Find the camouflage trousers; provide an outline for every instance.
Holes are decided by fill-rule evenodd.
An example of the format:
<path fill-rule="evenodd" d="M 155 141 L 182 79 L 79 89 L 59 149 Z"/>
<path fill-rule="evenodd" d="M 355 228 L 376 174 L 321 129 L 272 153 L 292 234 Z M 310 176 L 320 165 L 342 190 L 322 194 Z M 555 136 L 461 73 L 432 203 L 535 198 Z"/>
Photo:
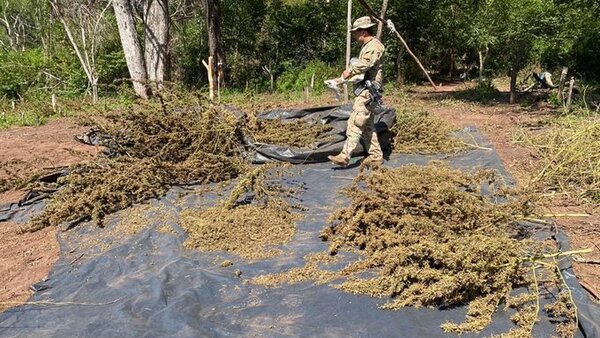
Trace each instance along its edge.
<path fill-rule="evenodd" d="M 383 159 L 383 155 L 374 125 L 375 112 L 372 106 L 367 107 L 366 103 L 370 100 L 371 96 L 368 90 L 364 90 L 360 95 L 355 98 L 352 112 L 348 121 L 348 125 L 346 133 L 347 138 L 341 153 L 348 161 L 351 157 L 352 153 L 361 141 L 365 149 L 373 160 L 378 160 Z"/>

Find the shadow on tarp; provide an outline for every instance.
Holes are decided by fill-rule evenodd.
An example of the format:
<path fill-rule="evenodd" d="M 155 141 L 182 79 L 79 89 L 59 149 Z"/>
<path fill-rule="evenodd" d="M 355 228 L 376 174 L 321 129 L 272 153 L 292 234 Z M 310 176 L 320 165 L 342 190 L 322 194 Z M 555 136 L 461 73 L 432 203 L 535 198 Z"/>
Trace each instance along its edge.
<path fill-rule="evenodd" d="M 437 309 L 404 308 L 398 311 L 385 311 L 377 308 L 387 300 L 346 293 L 326 285 L 321 286 L 305 283 L 271 289 L 246 283 L 247 278 L 303 266 L 305 254 L 325 251 L 328 246 L 317 237 L 331 212 L 348 202 L 339 193 L 357 173 L 359 169 L 335 170 L 327 163 L 294 167 L 290 170 L 299 172 L 293 179 L 305 183 L 307 189 L 300 197 L 308 211 L 298 224 L 297 233 L 287 245 L 279 246 L 285 253 L 278 257 L 261 261 L 248 262 L 226 253 L 205 253 L 183 249 L 182 244 L 186 236 L 178 224 L 179 211 L 213 204 L 218 194 L 194 194 L 183 188 L 173 188 L 167 196 L 149 203 L 169 215 L 154 220 L 135 235 L 115 238 L 106 252 L 86 245 L 86 241 L 109 230 L 129 213 L 126 209 L 107 220 L 107 229 L 99 229 L 87 224 L 59 235 L 61 258 L 40 288 L 45 289 L 34 294 L 30 301 L 49 303 L 18 306 L 0 314 L 0 337 L 239 337 L 457 337 L 441 330 L 440 325 L 448 321 L 463 322 L 467 308 Z M 495 168 L 510 181 L 495 151 L 477 149 L 454 156 L 395 155 L 385 165 L 396 168 L 411 163 L 424 165 L 433 160 L 447 160 L 452 167 L 467 170 L 478 168 Z M 562 260 L 562 270 L 577 302 L 582 327 L 576 337 L 599 337 L 600 308 L 591 302 L 576 280 L 569 259 Z M 484 337 L 509 331 L 514 326 L 510 320 L 513 310 L 499 310 L 492 323 L 482 333 L 461 335 L 461 337 Z M 555 238 L 565 251 L 568 246 L 564 235 L 555 233 L 550 226 L 530 224 L 530 232 L 539 240 Z M 534 329 L 534 337 L 551 337 L 555 327 L 544 313 Z M 463 133 L 483 147 L 491 147 L 479 133 L 472 129 Z M 549 289 L 542 299 L 542 305 L 553 301 L 554 293 Z M 174 229 L 174 233 L 166 233 L 160 230 L 166 223 Z M 231 260 L 235 265 L 224 268 L 219 265 L 225 259 Z"/>

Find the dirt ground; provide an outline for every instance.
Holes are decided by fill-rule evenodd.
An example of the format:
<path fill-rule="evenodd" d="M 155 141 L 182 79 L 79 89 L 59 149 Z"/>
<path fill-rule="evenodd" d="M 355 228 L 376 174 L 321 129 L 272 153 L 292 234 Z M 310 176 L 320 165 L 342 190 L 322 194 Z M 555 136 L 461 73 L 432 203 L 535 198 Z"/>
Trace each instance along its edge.
<path fill-rule="evenodd" d="M 73 137 L 86 129 L 79 127 L 67 119 L 58 119 L 40 127 L 19 127 L 0 131 L 0 178 L 7 178 L 16 176 L 22 178 L 37 172 L 77 163 L 96 155 L 98 150 L 75 141 Z M 42 280 L 48 273 L 58 257 L 59 249 L 55 229 L 47 229 L 31 234 L 19 234 L 20 227 L 15 223 L 0 223 L 0 311 L 16 302 L 26 301 L 31 295 L 30 286 Z M 23 197 L 24 191 L 10 191 L 0 195 L 0 205 L 17 201 Z"/>
<path fill-rule="evenodd" d="M 443 85 L 439 92 L 432 93 L 427 87 L 416 87 L 408 91 L 412 104 L 423 107 L 457 127 L 475 126 L 489 138 L 508 170 L 521 185 L 527 183 L 537 160 L 531 151 L 512 142 L 513 134 L 521 128 L 535 125 L 539 120 L 549 118 L 550 110 L 542 104 L 522 105 L 509 105 L 505 93 L 497 103 L 483 105 L 466 100 L 459 94 L 467 88 L 460 84 Z M 12 175 L 22 175 L 45 169 L 63 166 L 86 160 L 98 153 L 98 149 L 78 143 L 72 138 L 85 130 L 67 119 L 59 119 L 37 128 L 29 127 L 13 128 L 0 132 L 0 179 Z M 58 248 L 55 229 L 48 229 L 32 234 L 18 234 L 19 226 L 11 223 L 0 223 L 0 311 L 16 302 L 24 302 L 30 295 L 29 286 L 45 278 L 58 256 Z M 575 269 L 583 285 L 597 297 L 600 293 L 600 208 L 561 201 L 550 207 L 548 212 L 553 214 L 588 212 L 592 217 L 556 219 L 560 226 L 570 236 L 572 248 L 594 248 L 594 253 L 583 258 L 586 262 L 575 263 Z M 0 195 L 0 204 L 18 200 L 23 192 L 8 192 Z"/>

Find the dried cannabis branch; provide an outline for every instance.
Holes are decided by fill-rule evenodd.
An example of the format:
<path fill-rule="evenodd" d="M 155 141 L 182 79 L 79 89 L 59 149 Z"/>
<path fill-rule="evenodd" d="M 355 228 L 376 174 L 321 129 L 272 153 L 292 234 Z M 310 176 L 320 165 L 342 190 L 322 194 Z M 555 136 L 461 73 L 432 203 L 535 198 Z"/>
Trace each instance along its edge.
<path fill-rule="evenodd" d="M 516 141 L 536 150 L 542 161 L 539 173 L 534 179 L 534 183 L 542 183 L 547 190 L 571 193 L 574 192 L 577 196 L 595 202 L 600 201 L 600 121 L 598 117 L 585 119 L 581 118 L 566 118 L 557 121 L 548 129 L 540 133 L 524 133 L 516 136 Z"/>
<path fill-rule="evenodd" d="M 394 135 L 393 146 L 395 152 L 402 153 L 434 154 L 443 153 L 453 153 L 463 150 L 467 148 L 466 144 L 457 139 L 453 134 L 454 130 L 452 127 L 442 120 L 425 111 L 412 111 L 404 110 L 397 114 L 397 119 L 396 123 L 392 129 Z"/>
<path fill-rule="evenodd" d="M 206 106 L 198 99 L 171 98 L 167 101 L 160 95 L 161 101 L 149 101 L 136 104 L 128 111 L 120 114 L 113 113 L 95 123 L 103 134 L 109 135 L 104 143 L 116 157 L 104 157 L 87 164 L 75 166 L 70 174 L 60 182 L 64 187 L 56 193 L 53 199 L 41 214 L 33 218 L 28 231 L 34 231 L 49 226 L 56 226 L 65 222 L 74 223 L 91 219 L 101 226 L 105 215 L 162 195 L 173 185 L 195 183 L 219 182 L 236 177 L 245 167 L 240 155 L 240 127 L 237 119 L 229 112 Z"/>
<path fill-rule="evenodd" d="M 532 284 L 527 275 L 532 265 L 556 256 L 539 254 L 549 249 L 527 240 L 519 240 L 510 235 L 516 232 L 516 222 L 531 213 L 532 204 L 529 199 L 501 187 L 501 180 L 491 171 L 464 173 L 436 163 L 427 167 L 409 166 L 397 169 L 383 169 L 360 175 L 344 193 L 351 201 L 351 205 L 336 212 L 330 219 L 331 224 L 322 232 L 322 238 L 330 243 L 328 252 L 333 255 L 346 251 L 359 251 L 364 256 L 339 271 L 321 270 L 315 262 L 309 261 L 305 267 L 277 274 L 257 277 L 251 282 L 268 286 L 310 280 L 325 283 L 341 278 L 346 279 L 336 287 L 346 292 L 391 298 L 382 308 L 395 310 L 408 306 L 420 306 L 444 307 L 468 304 L 468 311 L 464 323 L 445 323 L 442 327 L 445 331 L 458 333 L 480 331 L 490 323 L 494 314 L 502 303 L 518 310 L 513 319 L 519 327 L 506 336 L 527 336 L 538 317 L 537 294 L 510 295 L 518 287 Z M 486 196 L 482 194 L 484 188 L 491 193 Z M 533 253 L 523 258 L 528 251 Z"/>
<path fill-rule="evenodd" d="M 278 255 L 282 251 L 270 247 L 274 245 L 286 244 L 291 238 L 295 232 L 298 215 L 292 212 L 293 206 L 287 201 L 293 191 L 273 182 L 273 176 L 280 178 L 283 174 L 280 170 L 283 165 L 275 163 L 261 166 L 250 171 L 241 178 L 228 197 L 216 206 L 201 210 L 188 210 L 183 213 L 183 227 L 190 235 L 185 243 L 186 247 L 199 249 L 205 251 L 216 251 L 221 250 L 231 252 L 247 259 L 263 259 Z"/>

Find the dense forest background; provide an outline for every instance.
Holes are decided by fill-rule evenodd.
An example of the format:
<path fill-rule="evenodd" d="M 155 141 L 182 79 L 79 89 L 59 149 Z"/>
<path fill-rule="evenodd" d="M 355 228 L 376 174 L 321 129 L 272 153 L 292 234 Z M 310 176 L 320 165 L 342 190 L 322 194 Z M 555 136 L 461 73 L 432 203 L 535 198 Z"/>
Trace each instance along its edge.
<path fill-rule="evenodd" d="M 386 14 L 432 74 L 439 80 L 458 79 L 469 70 L 472 77 L 479 77 L 479 68 L 483 65 L 482 77 L 490 78 L 528 72 L 546 70 L 558 75 L 563 67 L 569 67 L 570 74 L 586 82 L 597 83 L 600 79 L 600 2 L 593 0 L 390 0 Z M 168 40 L 165 51 L 165 79 L 192 89 L 207 87 L 207 72 L 201 61 L 209 57 L 211 20 L 220 24 L 219 40 L 223 55 L 224 87 L 234 91 L 283 91 L 302 90 L 315 75 L 317 90 L 322 86 L 322 79 L 341 73 L 345 64 L 347 0 L 202 0 L 161 0 L 168 7 L 166 11 Z M 49 96 L 74 97 L 93 94 L 94 86 L 99 96 L 132 94 L 131 82 L 112 0 L 1 0 L 0 5 L 0 100 L 15 101 Z M 384 32 L 383 39 L 387 46 L 386 83 L 421 83 L 424 76 L 394 36 Z M 143 42 L 147 1 L 128 1 L 133 10 L 136 33 Z M 367 13 L 356 3 L 351 17 L 356 18 Z M 382 0 L 370 2 L 375 11 L 380 11 Z M 360 47 L 353 43 L 353 55 Z"/>

